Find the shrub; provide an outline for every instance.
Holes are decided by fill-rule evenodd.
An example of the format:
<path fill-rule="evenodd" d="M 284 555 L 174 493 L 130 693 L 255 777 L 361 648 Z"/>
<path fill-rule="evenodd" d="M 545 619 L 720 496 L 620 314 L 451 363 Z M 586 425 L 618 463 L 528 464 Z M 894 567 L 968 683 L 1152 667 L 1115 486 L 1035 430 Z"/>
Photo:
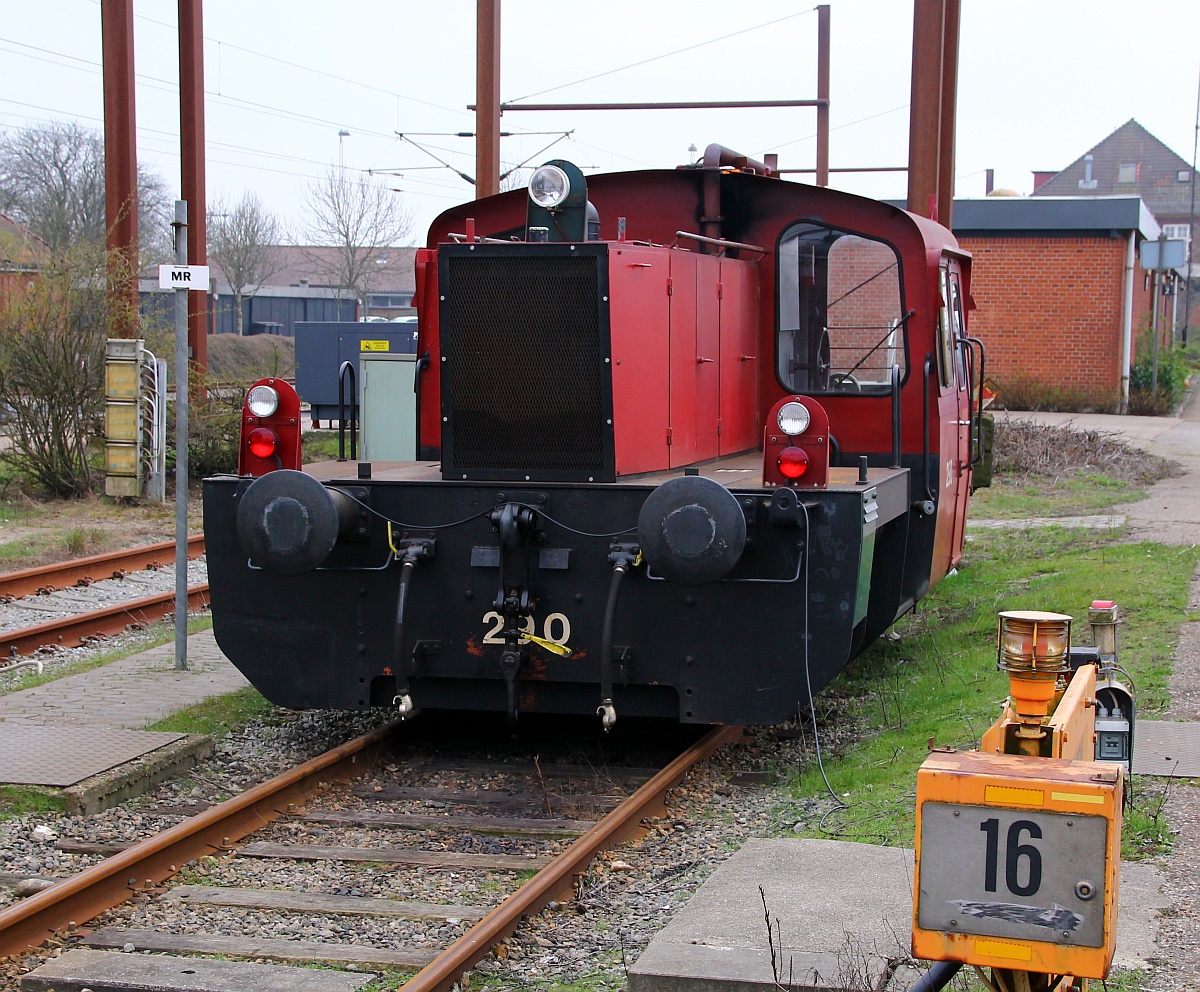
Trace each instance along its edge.
<path fill-rule="evenodd" d="M 105 286 L 103 253 L 78 250 L 60 255 L 44 266 L 27 289 L 14 295 L 0 311 L 0 397 L 5 405 L 12 447 L 4 456 L 23 477 L 55 497 L 72 497 L 89 493 L 100 479 L 100 470 L 89 455 L 89 442 L 103 432 L 105 339 L 117 315 L 114 308 L 130 306 L 127 297 L 108 297 Z"/>
<path fill-rule="evenodd" d="M 193 394 L 188 405 L 188 477 L 194 480 L 215 474 L 236 471 L 242 404 L 249 382 L 226 382 L 219 384 L 211 375 L 201 376 L 192 368 L 189 381 Z M 168 420 L 168 462 L 172 472 L 175 464 L 175 404 L 170 404 Z"/>
<path fill-rule="evenodd" d="M 1164 350 L 1159 355 L 1157 375 L 1157 392 L 1154 388 L 1153 359 L 1144 358 L 1131 368 L 1129 413 L 1145 415 L 1167 415 L 1183 401 L 1188 378 L 1192 369 L 1183 354 L 1174 350 Z"/>
<path fill-rule="evenodd" d="M 999 394 L 999 404 L 1003 409 L 1058 412 L 1095 412 L 1106 413 L 1117 412 L 1120 405 L 1119 397 L 1113 390 L 1093 389 L 1046 382 L 1022 373 L 1018 373 L 992 383 Z"/>

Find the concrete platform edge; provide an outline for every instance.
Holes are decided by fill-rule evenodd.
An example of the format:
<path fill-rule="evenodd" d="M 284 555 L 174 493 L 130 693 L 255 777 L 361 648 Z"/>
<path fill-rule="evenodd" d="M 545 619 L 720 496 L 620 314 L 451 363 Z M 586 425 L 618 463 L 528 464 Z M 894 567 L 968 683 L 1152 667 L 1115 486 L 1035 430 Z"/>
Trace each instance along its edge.
<path fill-rule="evenodd" d="M 181 739 L 149 752 L 131 761 L 78 782 L 62 791 L 67 812 L 74 815 L 90 815 L 115 806 L 137 796 L 143 795 L 162 782 L 194 767 L 214 753 L 213 739 L 204 735 L 190 734 Z"/>

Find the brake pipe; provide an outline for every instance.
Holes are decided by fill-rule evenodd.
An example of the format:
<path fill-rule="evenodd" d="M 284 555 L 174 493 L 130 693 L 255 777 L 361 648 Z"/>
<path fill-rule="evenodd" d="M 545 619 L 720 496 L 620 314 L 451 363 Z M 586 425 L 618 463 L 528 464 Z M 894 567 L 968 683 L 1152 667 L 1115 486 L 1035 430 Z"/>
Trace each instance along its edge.
<path fill-rule="evenodd" d="M 604 730 L 609 732 L 617 720 L 613 699 L 613 685 L 612 662 L 615 620 L 619 594 L 622 582 L 630 567 L 640 561 L 640 551 L 634 553 L 624 550 L 614 550 L 610 555 L 613 565 L 613 573 L 604 615 L 602 630 L 600 664 L 601 703 L 595 712 L 601 717 Z"/>

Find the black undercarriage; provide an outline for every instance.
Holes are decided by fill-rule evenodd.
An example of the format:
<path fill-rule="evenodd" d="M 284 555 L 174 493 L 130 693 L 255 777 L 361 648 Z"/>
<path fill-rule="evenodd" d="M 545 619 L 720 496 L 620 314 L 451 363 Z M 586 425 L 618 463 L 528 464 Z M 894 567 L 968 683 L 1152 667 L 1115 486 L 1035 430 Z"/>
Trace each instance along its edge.
<path fill-rule="evenodd" d="M 684 722 L 770 724 L 787 720 L 925 591 L 933 520 L 909 508 L 909 470 L 872 469 L 866 484 L 847 476 L 821 491 L 731 489 L 746 520 L 746 548 L 725 578 L 692 586 L 666 580 L 638 555 L 638 516 L 654 484 L 541 485 L 435 481 L 331 480 L 325 485 L 349 495 L 357 518 L 317 568 L 295 575 L 277 574 L 253 559 L 238 535 L 237 507 L 253 480 L 219 476 L 204 483 L 204 518 L 215 634 L 222 650 L 267 698 L 286 707 L 360 709 L 409 697 L 416 708 L 595 714 L 611 681 L 611 703 L 617 715 L 663 717 Z"/>

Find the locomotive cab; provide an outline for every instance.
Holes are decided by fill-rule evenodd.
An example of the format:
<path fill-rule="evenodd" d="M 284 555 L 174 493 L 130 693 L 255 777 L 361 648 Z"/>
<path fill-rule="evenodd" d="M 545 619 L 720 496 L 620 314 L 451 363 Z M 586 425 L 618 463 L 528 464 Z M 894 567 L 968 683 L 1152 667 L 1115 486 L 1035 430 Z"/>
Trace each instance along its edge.
<path fill-rule="evenodd" d="M 621 713 L 698 722 L 780 723 L 907 610 L 958 560 L 973 454 L 972 363 L 964 325 L 970 262 L 945 228 L 887 205 L 781 180 L 759 163 L 711 145 L 699 167 L 588 177 L 558 159 L 537 170 L 529 187 L 454 208 L 438 218 L 416 260 L 419 342 L 417 463 L 309 466 L 304 472 L 207 479 L 205 493 L 214 625 L 222 648 L 266 695 L 285 706 L 396 704 L 403 715 L 419 707 L 599 713 L 607 729 Z"/>

